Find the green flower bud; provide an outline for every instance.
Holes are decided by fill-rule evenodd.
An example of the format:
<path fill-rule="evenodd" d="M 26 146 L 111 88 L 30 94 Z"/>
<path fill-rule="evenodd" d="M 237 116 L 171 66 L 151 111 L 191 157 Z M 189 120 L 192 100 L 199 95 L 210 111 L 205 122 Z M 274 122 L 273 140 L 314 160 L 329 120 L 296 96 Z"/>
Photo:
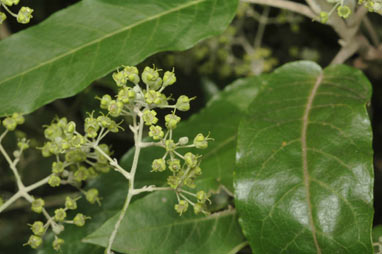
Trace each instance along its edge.
<path fill-rule="evenodd" d="M 321 11 L 320 14 L 320 19 L 321 23 L 325 23 L 323 24 L 327 23 L 327 22 L 329 18 L 329 14 L 327 12 Z"/>
<path fill-rule="evenodd" d="M 40 198 L 33 200 L 31 204 L 31 207 L 32 211 L 36 212 L 37 213 L 41 213 L 45 204 L 44 200 Z"/>
<path fill-rule="evenodd" d="M 184 184 L 189 187 L 191 188 L 195 188 L 196 186 L 196 185 L 193 178 L 189 177 L 188 179 L 187 177 L 184 181 Z"/>
<path fill-rule="evenodd" d="M 64 244 L 64 240 L 60 238 L 55 238 L 55 239 L 52 244 L 53 249 L 57 251 L 59 251 L 60 250 L 62 245 Z"/>
<path fill-rule="evenodd" d="M 85 118 L 85 121 L 84 130 L 86 134 L 89 138 L 94 138 L 98 135 L 99 125 L 96 119 L 91 115 L 89 117 Z"/>
<path fill-rule="evenodd" d="M 145 93 L 145 101 L 149 104 L 160 104 L 162 101 L 162 94 L 159 92 L 154 90 L 150 90 Z"/>
<path fill-rule="evenodd" d="M 153 110 L 145 109 L 143 112 L 143 113 L 142 117 L 145 123 L 145 124 L 149 126 L 150 125 L 156 124 L 158 122 L 158 118 L 156 118 L 157 113 Z"/>
<path fill-rule="evenodd" d="M 351 9 L 348 6 L 344 5 L 343 6 L 339 6 L 337 9 L 338 16 L 343 18 L 345 19 L 349 17 L 351 13 Z"/>
<path fill-rule="evenodd" d="M 5 21 L 7 17 L 5 13 L 1 12 L 0 13 L 0 25 Z"/>
<path fill-rule="evenodd" d="M 14 113 L 13 112 L 12 117 L 16 122 L 19 126 L 20 125 L 24 123 L 25 121 L 24 117 L 20 114 L 18 113 Z"/>
<path fill-rule="evenodd" d="M 198 202 L 203 204 L 204 203 L 208 200 L 208 196 L 202 189 L 200 192 L 199 190 L 196 194 L 196 198 L 198 199 Z"/>
<path fill-rule="evenodd" d="M 99 205 L 100 203 L 100 201 L 98 196 L 99 194 L 98 190 L 94 188 L 92 188 L 87 191 L 85 195 L 87 200 L 88 200 L 89 203 L 94 204 L 96 201 Z"/>
<path fill-rule="evenodd" d="M 203 204 L 197 203 L 194 205 L 194 212 L 195 214 L 199 214 L 200 212 L 204 211 L 203 206 Z"/>
<path fill-rule="evenodd" d="M 16 5 L 19 3 L 19 0 L 1 0 L 2 4 L 3 2 L 4 4 L 9 6 Z"/>
<path fill-rule="evenodd" d="M 165 117 L 165 124 L 168 129 L 175 129 L 177 125 L 181 119 L 181 118 L 173 113 L 174 114 L 167 114 Z"/>
<path fill-rule="evenodd" d="M 107 109 L 108 108 L 110 103 L 112 100 L 111 96 L 107 94 L 105 94 L 101 99 L 100 103 L 100 107 L 103 109 Z"/>
<path fill-rule="evenodd" d="M 25 24 L 29 23 L 31 18 L 33 17 L 32 14 L 34 10 L 28 7 L 23 7 L 25 6 L 21 7 L 18 13 L 17 17 L 17 21 L 20 23 Z"/>
<path fill-rule="evenodd" d="M 145 67 L 144 71 L 142 73 L 142 81 L 151 89 L 157 90 L 161 87 L 162 81 L 162 80 L 159 76 L 159 72 L 155 69 L 149 67 Z"/>
<path fill-rule="evenodd" d="M 184 155 L 184 159 L 187 165 L 191 167 L 191 168 L 196 167 L 196 166 L 198 162 L 198 157 L 190 152 L 188 152 Z"/>
<path fill-rule="evenodd" d="M 137 68 L 133 66 L 126 66 L 123 70 L 128 80 L 135 84 L 138 84 L 140 80 L 138 73 L 139 73 Z"/>
<path fill-rule="evenodd" d="M 94 165 L 94 169 L 99 172 L 103 173 L 107 173 L 109 172 L 111 168 L 110 168 L 109 164 L 105 163 L 97 163 Z"/>
<path fill-rule="evenodd" d="M 17 146 L 18 146 L 20 150 L 25 150 L 29 148 L 29 144 L 27 140 L 24 138 L 25 139 L 21 139 L 17 144 Z"/>
<path fill-rule="evenodd" d="M 52 187 L 56 187 L 60 186 L 61 180 L 62 179 L 58 176 L 54 174 L 53 174 L 49 177 L 48 184 Z"/>
<path fill-rule="evenodd" d="M 78 148 L 82 146 L 82 145 L 86 143 L 86 139 L 81 135 L 78 134 L 74 136 L 70 139 L 70 145 L 76 148 Z"/>
<path fill-rule="evenodd" d="M 149 136 L 153 138 L 155 140 L 159 140 L 163 138 L 164 136 L 164 132 L 163 132 L 161 127 L 159 126 L 157 126 L 151 125 L 149 129 L 150 129 L 149 134 Z"/>
<path fill-rule="evenodd" d="M 34 235 L 31 235 L 27 243 L 26 244 L 26 245 L 30 245 L 31 247 L 31 248 L 35 249 L 39 247 L 42 243 L 42 238 L 38 236 Z"/>
<path fill-rule="evenodd" d="M 178 187 L 181 182 L 181 178 L 178 176 L 169 176 L 167 179 L 167 183 L 170 187 L 174 189 L 178 188 Z"/>
<path fill-rule="evenodd" d="M 178 204 L 175 205 L 175 209 L 177 213 L 178 212 L 181 216 L 182 214 L 182 213 L 186 212 L 188 208 L 188 204 L 189 205 L 187 201 L 183 200 L 180 200 Z"/>
<path fill-rule="evenodd" d="M 163 85 L 164 87 L 174 84 L 176 81 L 176 77 L 173 71 L 169 72 L 171 71 L 166 71 L 163 77 Z"/>
<path fill-rule="evenodd" d="M 166 164 L 164 159 L 162 158 L 158 159 L 155 159 L 152 163 L 152 172 L 161 172 L 165 171 L 166 167 Z"/>
<path fill-rule="evenodd" d="M 192 173 L 193 175 L 198 176 L 202 174 L 202 169 L 201 168 L 197 166 L 198 167 L 193 168 Z"/>
<path fill-rule="evenodd" d="M 123 104 L 121 101 L 112 100 L 109 104 L 108 110 L 111 116 L 116 117 L 120 116 L 121 113 L 124 105 Z"/>
<path fill-rule="evenodd" d="M 168 139 L 170 140 L 166 140 L 165 143 L 165 147 L 167 152 L 170 152 L 175 150 L 176 149 L 176 145 L 172 139 Z"/>
<path fill-rule="evenodd" d="M 112 75 L 112 76 L 118 87 L 121 87 L 126 85 L 127 81 L 127 77 L 125 72 L 121 71 L 119 72 L 114 72 Z"/>
<path fill-rule="evenodd" d="M 178 140 L 178 144 L 181 145 L 186 145 L 189 141 L 188 137 L 182 137 Z"/>
<path fill-rule="evenodd" d="M 47 144 L 46 142 L 42 148 L 41 147 L 41 152 L 43 157 L 47 157 L 51 156 L 50 150 L 51 142 L 47 142 Z"/>
<path fill-rule="evenodd" d="M 5 128 L 9 131 L 12 131 L 16 129 L 17 124 L 16 120 L 10 117 L 8 117 L 4 119 L 2 123 Z"/>
<path fill-rule="evenodd" d="M 72 150 L 67 152 L 65 155 L 65 160 L 70 163 L 76 163 L 81 162 L 86 160 L 87 154 L 83 151 L 79 149 L 75 149 L 77 150 Z"/>
<path fill-rule="evenodd" d="M 76 126 L 75 122 L 71 121 L 66 125 L 65 131 L 68 133 L 72 133 L 76 130 Z"/>
<path fill-rule="evenodd" d="M 34 235 L 40 236 L 44 235 L 45 231 L 45 228 L 43 222 L 39 221 L 35 221 L 31 226 L 31 229 Z"/>
<path fill-rule="evenodd" d="M 180 160 L 178 159 L 173 158 L 175 159 L 171 159 L 167 161 L 167 163 L 169 167 L 170 171 L 175 172 L 176 172 L 180 171 L 181 167 Z"/>
<path fill-rule="evenodd" d="M 76 200 L 71 198 L 70 196 L 66 196 L 65 205 L 66 209 L 74 210 L 77 209 L 77 204 Z"/>
<path fill-rule="evenodd" d="M 129 87 L 123 87 L 119 92 L 117 97 L 118 99 L 118 101 L 120 101 L 124 103 L 129 103 L 130 101 L 130 100 L 135 98 L 135 92 Z"/>
<path fill-rule="evenodd" d="M 194 99 L 195 98 L 191 98 L 187 97 L 189 96 L 181 95 L 178 99 L 175 106 L 177 107 L 175 108 L 181 111 L 188 111 L 190 108 L 190 101 Z"/>
<path fill-rule="evenodd" d="M 52 163 L 52 172 L 56 174 L 59 174 L 63 172 L 64 170 L 64 163 L 59 161 L 56 161 Z"/>
<path fill-rule="evenodd" d="M 81 213 L 79 213 L 74 217 L 73 222 L 76 226 L 81 227 L 85 225 L 85 223 L 86 219 L 88 218 Z"/>
<path fill-rule="evenodd" d="M 55 210 L 55 214 L 54 218 L 57 222 L 61 222 L 64 221 L 67 215 L 65 209 L 61 208 L 59 208 Z"/>
<path fill-rule="evenodd" d="M 204 135 L 200 133 L 194 138 L 193 143 L 194 144 L 196 148 L 200 149 L 204 149 L 208 147 L 208 137 L 204 137 Z"/>
<path fill-rule="evenodd" d="M 84 181 L 89 178 L 89 173 L 87 169 L 88 168 L 86 168 L 82 166 L 78 168 L 74 173 L 74 180 L 78 182 Z"/>

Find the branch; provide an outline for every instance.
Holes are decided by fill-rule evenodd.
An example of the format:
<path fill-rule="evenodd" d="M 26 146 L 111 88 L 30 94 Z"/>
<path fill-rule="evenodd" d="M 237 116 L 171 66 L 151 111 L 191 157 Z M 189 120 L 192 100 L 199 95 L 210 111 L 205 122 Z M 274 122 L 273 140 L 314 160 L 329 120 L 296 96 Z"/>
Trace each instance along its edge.
<path fill-rule="evenodd" d="M 265 5 L 269 6 L 288 10 L 305 16 L 311 19 L 317 19 L 317 17 L 311 9 L 306 5 L 289 1 L 283 0 L 240 0 L 243 2 Z"/>

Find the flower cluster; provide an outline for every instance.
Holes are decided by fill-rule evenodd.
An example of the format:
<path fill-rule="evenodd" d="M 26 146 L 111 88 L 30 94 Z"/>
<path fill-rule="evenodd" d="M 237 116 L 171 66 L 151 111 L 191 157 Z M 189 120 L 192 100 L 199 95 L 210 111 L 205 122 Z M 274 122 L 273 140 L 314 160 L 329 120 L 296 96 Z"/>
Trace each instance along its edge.
<path fill-rule="evenodd" d="M 52 217 L 49 216 L 44 208 L 46 202 L 41 198 L 34 199 L 31 204 L 31 208 L 33 212 L 38 213 L 44 213 L 48 220 L 45 222 L 38 220 L 29 225 L 32 232 L 32 234 L 25 245 L 28 245 L 32 248 L 37 248 L 41 245 L 43 241 L 43 237 L 49 227 L 51 228 L 55 236 L 52 246 L 54 250 L 59 251 L 61 247 L 64 242 L 65 241 L 57 236 L 64 230 L 64 224 L 73 224 L 79 227 L 85 226 L 85 221 L 91 218 L 86 216 L 81 213 L 77 213 L 72 220 L 67 220 L 67 211 L 77 209 L 77 201 L 80 197 L 73 198 L 69 196 L 66 196 L 64 208 L 57 208 L 54 212 L 54 216 Z"/>
<path fill-rule="evenodd" d="M 24 6 L 20 8 L 18 13 L 17 14 L 12 12 L 8 7 L 15 5 L 18 5 L 20 0 L 0 0 L 0 6 L 2 6 L 9 14 L 17 19 L 17 23 L 18 22 L 22 24 L 26 24 L 29 23 L 31 18 L 33 17 L 32 14 L 34 10 L 28 7 Z M 4 12 L 0 12 L 0 24 L 1 24 L 5 21 L 7 17 L 5 13 Z"/>
<path fill-rule="evenodd" d="M 323 23 L 327 23 L 330 17 L 334 11 L 337 11 L 337 15 L 342 18 L 346 19 L 351 15 L 352 11 L 349 6 L 345 5 L 343 0 L 327 0 L 328 3 L 333 4 L 333 5 L 332 9 L 328 12 L 322 11 L 320 13 L 320 21 Z"/>
<path fill-rule="evenodd" d="M 367 8 L 369 12 L 375 12 L 381 15 L 382 15 L 382 0 L 359 0 L 358 3 L 363 5 Z"/>

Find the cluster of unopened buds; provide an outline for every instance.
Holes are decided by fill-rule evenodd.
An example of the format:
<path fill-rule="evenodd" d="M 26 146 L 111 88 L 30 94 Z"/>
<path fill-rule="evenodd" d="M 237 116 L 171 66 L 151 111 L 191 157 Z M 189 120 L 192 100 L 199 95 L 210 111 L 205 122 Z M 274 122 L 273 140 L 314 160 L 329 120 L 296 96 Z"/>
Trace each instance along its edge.
<path fill-rule="evenodd" d="M 20 1 L 21 0 L 0 0 L 0 4 L 5 11 L 9 14 L 17 19 L 17 23 L 18 22 L 22 24 L 26 24 L 29 23 L 31 18 L 32 18 L 33 9 L 23 6 L 20 8 L 17 14 L 12 11 L 8 8 L 14 5 L 18 5 Z M 0 24 L 1 24 L 5 21 L 7 17 L 6 13 L 2 12 L 0 12 Z"/>

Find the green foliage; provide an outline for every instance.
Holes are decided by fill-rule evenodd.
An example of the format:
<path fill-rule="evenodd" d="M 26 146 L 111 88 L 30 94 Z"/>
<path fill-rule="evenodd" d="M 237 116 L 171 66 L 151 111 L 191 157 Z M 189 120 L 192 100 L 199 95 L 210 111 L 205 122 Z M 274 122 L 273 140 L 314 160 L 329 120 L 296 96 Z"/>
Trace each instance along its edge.
<path fill-rule="evenodd" d="M 118 0 L 84 0 L 52 16 L 40 24 L 12 36 L 6 40 L 0 41 L 0 50 L 2 59 L 7 59 L 7 64 L 1 65 L 0 80 L 0 116 L 16 112 L 28 113 L 58 98 L 69 97 L 81 91 L 96 79 L 101 77 L 123 64 L 133 65 L 141 61 L 148 56 L 159 51 L 187 49 L 202 39 L 215 35 L 223 30 L 232 19 L 237 5 L 237 1 L 213 0 L 154 0 L 136 0 L 132 1 Z"/>
<path fill-rule="evenodd" d="M 370 236 L 373 217 L 372 201 L 373 197 L 373 177 L 370 121 L 365 107 L 370 98 L 370 84 L 361 72 L 349 67 L 339 65 L 329 67 L 323 70 L 313 62 L 297 62 L 285 65 L 274 72 L 267 81 L 266 87 L 256 98 L 249 107 L 248 113 L 241 123 L 238 136 L 237 164 L 235 182 L 235 201 L 240 214 L 243 231 L 249 241 L 254 252 L 265 253 L 275 253 L 281 250 L 293 253 L 370 253 L 372 248 Z"/>

